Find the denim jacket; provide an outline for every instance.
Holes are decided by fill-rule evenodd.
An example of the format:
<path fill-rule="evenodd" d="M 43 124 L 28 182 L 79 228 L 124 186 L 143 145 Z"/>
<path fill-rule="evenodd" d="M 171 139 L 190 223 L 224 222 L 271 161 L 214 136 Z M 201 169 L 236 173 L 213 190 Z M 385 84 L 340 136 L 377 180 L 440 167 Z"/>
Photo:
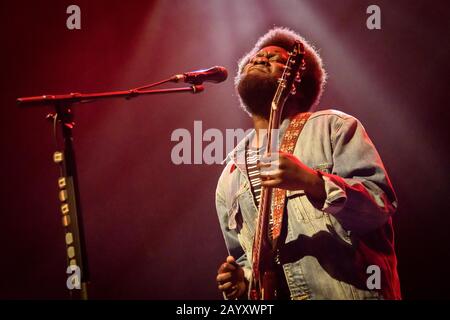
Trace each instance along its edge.
<path fill-rule="evenodd" d="M 391 216 L 396 211 L 397 203 L 395 194 L 379 155 L 360 122 L 352 116 L 332 109 L 313 113 L 306 123 L 294 149 L 294 155 L 310 168 L 320 171 L 326 189 L 326 201 L 321 204 L 311 202 L 303 190 L 287 191 L 286 210 L 284 218 L 285 235 L 280 246 L 280 259 L 292 299 L 401 299 L 400 288 L 396 267 L 397 262 L 394 250 Z M 227 163 L 219 179 L 216 194 L 216 207 L 221 228 L 229 254 L 235 257 L 244 270 L 245 277 L 251 283 L 252 248 L 258 209 L 255 204 L 245 166 L 245 143 L 255 135 L 253 130 L 226 158 Z M 280 126 L 280 137 L 286 131 L 290 120 L 286 118 Z"/>

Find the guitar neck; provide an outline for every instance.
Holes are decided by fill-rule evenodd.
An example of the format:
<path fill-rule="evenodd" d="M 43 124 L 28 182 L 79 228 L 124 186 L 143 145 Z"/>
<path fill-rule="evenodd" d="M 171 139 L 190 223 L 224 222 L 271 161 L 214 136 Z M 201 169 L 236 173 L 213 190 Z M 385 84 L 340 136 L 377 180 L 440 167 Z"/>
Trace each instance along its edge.
<path fill-rule="evenodd" d="M 260 204 L 258 212 L 252 256 L 253 278 L 252 289 L 253 293 L 252 295 L 258 299 L 269 299 L 274 297 L 276 288 L 275 281 L 274 260 L 275 243 L 272 239 L 273 229 L 270 223 L 272 211 L 272 188 L 262 186 Z M 267 133 L 267 141 L 266 156 L 278 152 L 279 130 L 283 107 L 292 89 L 295 89 L 294 82 L 297 78 L 300 78 L 300 71 L 304 66 L 304 47 L 300 42 L 296 42 L 291 53 L 290 53 L 282 75 L 278 82 L 277 90 L 271 103 L 269 122 Z"/>

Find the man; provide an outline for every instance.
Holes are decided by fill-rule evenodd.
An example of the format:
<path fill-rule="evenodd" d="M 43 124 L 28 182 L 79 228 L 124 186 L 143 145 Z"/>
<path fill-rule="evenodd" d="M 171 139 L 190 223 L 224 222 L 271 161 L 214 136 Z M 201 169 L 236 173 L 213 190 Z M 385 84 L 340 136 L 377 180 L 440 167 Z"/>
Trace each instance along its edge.
<path fill-rule="evenodd" d="M 295 40 L 301 41 L 305 48 L 305 68 L 301 81 L 286 102 L 280 127 L 280 137 L 286 132 L 294 118 L 305 113 L 319 102 L 326 76 L 320 57 L 311 45 L 293 31 L 283 28 L 275 28 L 260 38 L 253 49 L 241 59 L 235 83 L 243 108 L 252 118 L 255 130 L 241 142 L 227 157 L 227 164 L 219 180 L 216 193 L 216 207 L 229 255 L 219 268 L 217 278 L 218 287 L 227 299 L 245 299 L 249 297 L 249 285 L 252 281 L 252 250 L 262 186 L 287 190 L 280 237 L 275 265 L 278 282 L 277 295 L 279 299 L 401 299 L 400 289 L 396 266 L 391 218 L 397 207 L 396 197 L 380 157 L 360 122 L 352 116 L 333 110 L 315 112 L 310 115 L 298 136 L 293 153 L 280 152 L 276 160 L 262 158 L 264 129 L 267 129 L 271 103 L 288 56 Z"/>

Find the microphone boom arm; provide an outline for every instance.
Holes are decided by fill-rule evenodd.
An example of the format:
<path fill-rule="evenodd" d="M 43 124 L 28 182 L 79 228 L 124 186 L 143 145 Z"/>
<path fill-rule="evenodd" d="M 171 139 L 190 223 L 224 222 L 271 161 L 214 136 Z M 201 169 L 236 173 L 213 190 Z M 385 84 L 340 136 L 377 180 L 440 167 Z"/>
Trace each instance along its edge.
<path fill-rule="evenodd" d="M 48 105 L 65 103 L 63 104 L 86 103 L 101 99 L 112 98 L 120 98 L 122 97 L 128 99 L 134 98 L 141 95 L 164 94 L 190 92 L 194 94 L 202 92 L 204 89 L 204 85 L 193 85 L 188 87 L 187 87 L 153 90 L 142 90 L 139 88 L 128 90 L 84 94 L 82 93 L 74 93 L 58 95 L 47 95 L 27 97 L 18 98 L 17 103 L 22 107 Z"/>

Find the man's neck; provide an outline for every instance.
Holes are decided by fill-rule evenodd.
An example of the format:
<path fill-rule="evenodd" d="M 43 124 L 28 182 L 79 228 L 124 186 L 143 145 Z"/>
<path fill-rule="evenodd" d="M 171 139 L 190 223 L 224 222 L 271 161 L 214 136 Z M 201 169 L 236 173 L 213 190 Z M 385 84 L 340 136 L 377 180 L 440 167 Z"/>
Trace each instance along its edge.
<path fill-rule="evenodd" d="M 253 141 L 251 141 L 251 146 L 255 148 L 260 148 L 263 143 L 265 135 L 266 135 L 269 123 L 268 119 L 265 118 L 261 116 L 256 115 L 252 115 L 253 125 L 256 133 L 253 139 Z"/>

